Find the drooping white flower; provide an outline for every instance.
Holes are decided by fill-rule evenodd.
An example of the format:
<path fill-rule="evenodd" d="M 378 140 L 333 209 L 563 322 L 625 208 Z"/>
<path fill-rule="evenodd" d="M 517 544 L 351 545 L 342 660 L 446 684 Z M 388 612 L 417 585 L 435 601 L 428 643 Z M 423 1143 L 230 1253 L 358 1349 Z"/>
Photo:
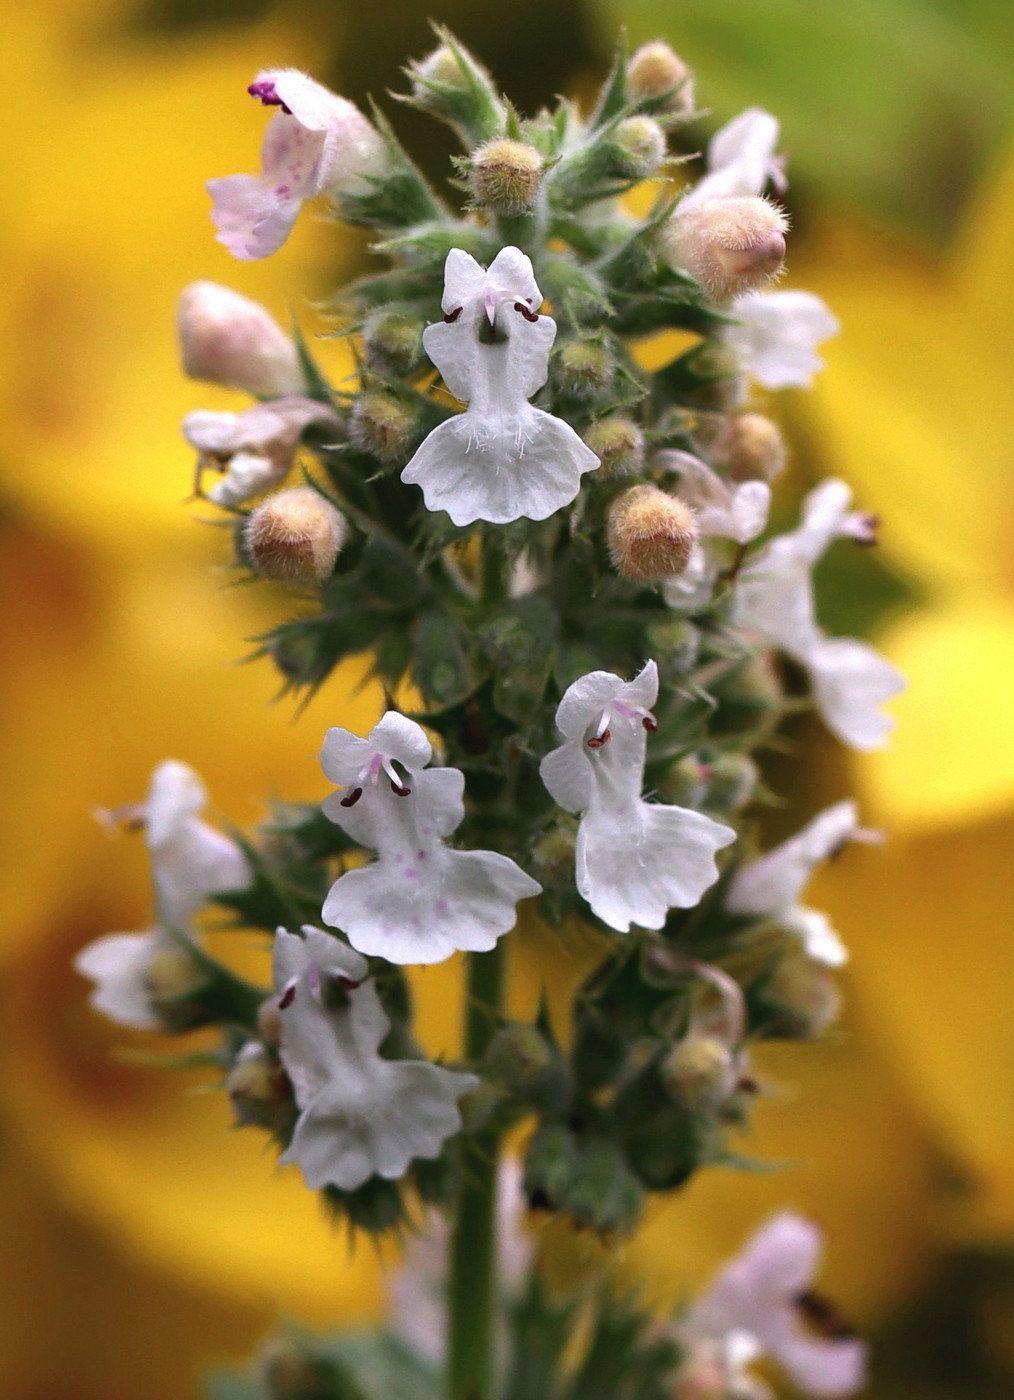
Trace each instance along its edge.
<path fill-rule="evenodd" d="M 582 475 L 598 466 L 599 459 L 566 422 L 530 405 L 529 399 L 545 382 L 557 323 L 539 312 L 542 300 L 529 257 L 509 246 L 499 252 L 488 270 L 459 248 L 451 250 L 445 263 L 444 320 L 428 326 L 422 338 L 426 352 L 440 371 L 450 392 L 469 407 L 429 433 L 402 473 L 402 480 L 421 486 L 428 510 L 445 510 L 459 527 L 481 520 L 502 524 L 524 517 L 540 521 L 575 499 Z"/>
<path fill-rule="evenodd" d="M 296 395 L 306 392 L 306 378 L 295 344 L 264 307 L 228 287 L 204 280 L 187 285 L 178 302 L 177 321 L 184 372 L 191 377 L 245 390 L 253 395 Z"/>
<path fill-rule="evenodd" d="M 632 923 L 651 930 L 663 927 L 668 909 L 692 907 L 718 876 L 714 853 L 736 839 L 734 830 L 701 813 L 684 808 L 644 802 L 642 795 L 647 733 L 657 727 L 650 710 L 658 695 L 658 666 L 650 660 L 634 680 L 627 683 L 611 672 L 597 671 L 583 676 L 568 688 L 557 709 L 556 722 L 566 742 L 543 758 L 539 771 L 550 794 L 563 809 L 581 814 L 576 847 L 576 887 L 598 917 L 615 930 L 628 932 Z"/>
<path fill-rule="evenodd" d="M 807 388 L 824 363 L 816 353 L 817 345 L 838 333 L 840 325 L 821 298 L 812 293 L 800 290 L 751 291 L 733 301 L 728 312 L 736 319 L 722 331 L 725 341 L 739 357 L 742 370 L 766 388 L 774 390 L 790 387 Z"/>
<path fill-rule="evenodd" d="M 699 535 L 730 539 L 743 546 L 756 538 L 766 527 L 772 493 L 767 483 L 757 480 L 729 484 L 697 457 L 679 450 L 663 450 L 653 457 L 653 466 L 679 473 L 678 496 L 694 509 Z M 697 609 L 708 605 L 720 565 L 704 540 L 697 540 L 686 570 L 663 583 L 663 595 L 670 607 L 682 609 Z"/>
<path fill-rule="evenodd" d="M 321 194 L 335 194 L 366 177 L 380 175 L 385 167 L 385 146 L 380 134 L 354 105 L 295 69 L 261 71 L 247 90 L 265 105 L 279 108 L 267 127 L 262 147 L 262 173 L 258 176 L 243 174 L 213 179 L 206 184 L 214 202 L 211 216 L 219 231 L 217 238 L 239 260 L 252 260 L 268 256 L 284 244 L 304 201 Z"/>
<path fill-rule="evenodd" d="M 195 940 L 189 923 L 193 915 L 216 893 L 247 888 L 252 877 L 248 862 L 237 844 L 199 818 L 207 802 L 206 789 L 195 771 L 182 763 L 169 759 L 155 768 L 145 800 L 105 816 L 144 829 L 150 854 L 158 920 L 157 927 L 142 933 L 113 933 L 93 941 L 77 954 L 74 968 L 96 983 L 90 1000 L 94 1008 L 120 1024 L 152 1030 L 162 1023 L 151 1007 L 153 967 L 162 962 L 161 979 L 188 974 L 187 944 Z"/>
<path fill-rule="evenodd" d="M 355 949 L 403 965 L 441 962 L 457 950 L 488 951 L 516 922 L 516 902 L 539 893 L 542 888 L 507 857 L 491 851 L 455 851 L 442 842 L 463 820 L 464 775 L 454 767 L 427 769 L 433 750 L 419 724 L 390 710 L 364 739 L 338 727 L 328 730 L 320 760 L 327 776 L 346 790 L 327 798 L 322 810 L 357 842 L 377 852 L 376 862 L 344 873 L 330 890 L 321 912 L 324 922 L 344 931 Z"/>
<path fill-rule="evenodd" d="M 774 155 L 779 133 L 779 123 L 775 117 L 761 109 L 753 107 L 747 109 L 722 127 L 709 142 L 707 157 L 708 173 L 680 201 L 680 211 L 714 198 L 760 196 L 769 180 L 780 194 L 786 187 L 783 159 Z"/>
<path fill-rule="evenodd" d="M 797 935 L 808 957 L 831 966 L 840 966 L 847 961 L 848 953 L 826 916 L 801 904 L 803 891 L 817 865 L 834 855 L 850 839 L 862 836 L 855 801 L 843 801 L 825 809 L 793 836 L 762 856 L 743 865 L 730 881 L 725 898 L 725 908 L 732 914 L 775 919 Z"/>
<path fill-rule="evenodd" d="M 756 1231 L 739 1255 L 729 1262 L 679 1325 L 679 1335 L 692 1348 L 726 1341 L 736 1333 L 752 1338 L 758 1351 L 776 1360 L 801 1390 L 815 1397 L 845 1397 L 854 1393 L 865 1383 L 866 1345 L 835 1325 L 824 1336 L 809 1324 L 829 1321 L 830 1308 L 811 1291 L 822 1248 L 822 1236 L 817 1227 L 795 1213 L 782 1212 Z"/>
<path fill-rule="evenodd" d="M 812 574 L 816 564 L 834 539 L 845 536 L 871 543 L 875 522 L 868 516 L 849 510 L 853 493 L 843 481 L 831 478 L 809 494 L 804 503 L 802 524 L 795 530 L 772 539 L 741 574 L 734 599 L 733 618 L 737 626 L 758 633 L 808 670 L 817 707 L 829 729 L 846 745 L 864 751 L 882 746 L 894 722 L 880 711 L 879 705 L 904 688 L 904 677 L 868 644 L 852 638 L 826 638 L 816 619 Z"/>
<path fill-rule="evenodd" d="M 301 435 L 310 424 L 338 427 L 338 420 L 333 410 L 320 402 L 296 396 L 255 405 L 238 414 L 225 411 L 195 411 L 185 417 L 182 424 L 183 437 L 199 452 L 198 471 L 213 470 L 225 473 L 208 494 L 212 501 L 221 506 L 236 506 L 282 482 L 292 468 Z"/>
<path fill-rule="evenodd" d="M 351 1191 L 376 1174 L 389 1180 L 402 1177 L 412 1159 L 437 1157 L 445 1140 L 461 1128 L 457 1099 L 479 1083 L 475 1076 L 451 1071 L 422 1060 L 385 1061 L 378 1052 L 390 1026 L 363 958 L 332 935 L 306 925 L 301 936 L 278 929 L 274 949 L 274 986 L 280 996 L 281 1040 L 279 1054 L 293 1087 L 300 1114 L 282 1163 L 298 1162 L 307 1185 L 314 1190 L 330 1184 Z"/>

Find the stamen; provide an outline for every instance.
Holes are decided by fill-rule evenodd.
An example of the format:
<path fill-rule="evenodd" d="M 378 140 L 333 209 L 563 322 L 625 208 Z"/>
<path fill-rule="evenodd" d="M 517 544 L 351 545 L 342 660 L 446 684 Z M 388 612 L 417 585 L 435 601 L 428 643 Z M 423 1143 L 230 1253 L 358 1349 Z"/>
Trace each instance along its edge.
<path fill-rule="evenodd" d="M 796 1295 L 792 1301 L 797 1311 L 803 1319 L 818 1335 L 831 1340 L 848 1340 L 855 1337 L 856 1333 L 831 1302 L 822 1295 L 811 1290 L 806 1290 Z"/>
<path fill-rule="evenodd" d="M 514 303 L 514 310 L 521 313 L 526 320 L 533 323 L 539 321 L 539 315 L 531 310 L 521 302 Z"/>
<path fill-rule="evenodd" d="M 462 313 L 463 307 L 459 306 L 452 311 L 444 315 L 444 322 L 448 324 L 456 322 Z"/>
<path fill-rule="evenodd" d="M 287 1009 L 292 1003 L 295 997 L 297 988 L 296 982 L 291 982 L 285 989 L 278 1003 L 279 1010 Z"/>
<path fill-rule="evenodd" d="M 335 980 L 338 986 L 343 990 L 349 992 L 357 989 L 362 985 L 360 981 L 356 981 L 344 975 L 337 974 Z"/>
<path fill-rule="evenodd" d="M 643 727 L 647 732 L 652 733 L 656 732 L 658 728 L 658 724 L 653 715 L 649 713 L 642 716 L 641 722 Z"/>
<path fill-rule="evenodd" d="M 403 784 L 398 773 L 394 767 L 392 759 L 382 758 L 382 767 L 390 782 L 391 790 L 397 795 L 403 797 L 411 795 L 411 788 Z"/>
<path fill-rule="evenodd" d="M 411 795 L 411 790 L 408 786 L 401 785 L 392 780 L 390 784 L 392 792 L 400 797 L 406 797 Z"/>
<path fill-rule="evenodd" d="M 611 731 L 606 727 L 601 733 L 588 739 L 587 742 L 588 747 L 597 750 L 601 748 L 611 740 Z"/>
<path fill-rule="evenodd" d="M 347 795 L 340 800 L 340 806 L 347 808 L 351 808 L 357 803 L 362 796 L 363 790 L 362 786 L 357 786 L 350 791 Z"/>
<path fill-rule="evenodd" d="M 247 89 L 248 93 L 255 98 L 260 100 L 265 106 L 277 106 L 285 113 L 291 115 L 291 110 L 279 97 L 273 82 L 266 81 L 251 83 Z"/>

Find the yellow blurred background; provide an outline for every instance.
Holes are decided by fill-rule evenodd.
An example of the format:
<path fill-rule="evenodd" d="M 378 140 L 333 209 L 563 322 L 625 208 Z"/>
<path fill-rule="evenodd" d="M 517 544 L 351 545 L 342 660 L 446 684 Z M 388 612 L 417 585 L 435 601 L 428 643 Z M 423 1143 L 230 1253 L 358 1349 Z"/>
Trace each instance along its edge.
<path fill-rule="evenodd" d="M 325 1326 L 378 1313 L 385 1259 L 334 1234 L 292 1172 L 280 1172 L 256 1135 L 231 1131 L 227 1103 L 202 1081 L 125 1062 L 126 1037 L 92 1014 L 69 959 L 91 936 L 147 924 L 147 864 L 139 845 L 103 835 L 90 809 L 139 799 L 155 762 L 172 755 L 202 771 L 219 811 L 240 824 L 259 818 L 266 794 L 313 801 L 326 791 L 314 758 L 326 725 L 369 723 L 376 701 L 347 666 L 297 719 L 265 663 L 239 667 L 245 639 L 279 616 L 285 601 L 230 584 L 227 541 L 185 507 L 192 465 L 178 422 L 190 408 L 231 406 L 232 397 L 181 378 L 172 327 L 178 289 L 199 276 L 226 283 L 315 330 L 312 302 L 363 259 L 363 240 L 305 215 L 284 250 L 264 263 L 236 264 L 212 238 L 204 179 L 254 167 L 262 123 L 244 88 L 260 66 L 301 65 L 357 100 L 400 86 L 399 63 L 426 52 L 428 3 L 376 0 L 368 7 L 241 0 L 51 0 L 32 10 L 8 0 L 4 15 L 5 90 L 0 479 L 0 569 L 4 582 L 0 833 L 5 917 L 0 935 L 0 1397 L 4 1400 L 192 1397 L 207 1363 L 248 1354 L 280 1314 Z M 1014 1394 L 1014 882 L 1014 720 L 1007 692 L 1014 679 L 1014 393 L 1014 156 L 1004 58 L 1014 36 L 1009 7 L 986 0 L 712 0 L 673 7 L 648 0 L 488 0 L 479 8 L 455 0 L 432 12 L 471 44 L 525 111 L 560 91 L 587 92 L 604 70 L 615 25 L 626 22 L 636 43 L 663 33 L 699 72 L 699 100 L 713 109 L 699 137 L 746 104 L 765 105 L 782 117 L 795 233 L 788 285 L 819 291 L 845 325 L 812 395 L 782 395 L 777 408 L 796 444 L 787 496 L 833 470 L 884 523 L 878 560 L 827 568 L 827 623 L 868 629 L 910 679 L 892 749 L 854 764 L 803 723 L 793 735 L 803 765 L 774 773 L 791 806 L 772 823 L 772 835 L 857 788 L 866 821 L 890 832 L 883 850 L 852 849 L 812 890 L 853 949 L 845 1024 L 821 1045 L 771 1048 L 760 1064 L 779 1092 L 760 1106 L 752 1149 L 788 1169 L 749 1176 L 714 1170 L 650 1213 L 646 1230 L 622 1261 L 660 1302 L 676 1300 L 773 1207 L 793 1204 L 828 1227 L 826 1286 L 879 1342 L 872 1396 L 922 1400 Z M 425 1038 L 434 1050 L 454 1045 L 455 967 L 416 978 Z M 443 137 L 394 112 L 404 139 L 438 178 L 447 166 Z"/>

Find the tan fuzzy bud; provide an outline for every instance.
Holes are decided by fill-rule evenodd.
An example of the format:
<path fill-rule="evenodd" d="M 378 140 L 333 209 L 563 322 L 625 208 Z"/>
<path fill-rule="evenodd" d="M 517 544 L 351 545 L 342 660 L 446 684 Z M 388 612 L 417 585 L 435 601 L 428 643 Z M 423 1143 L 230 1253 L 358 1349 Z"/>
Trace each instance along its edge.
<path fill-rule="evenodd" d="M 198 960 L 183 946 L 167 946 L 156 950 L 150 958 L 145 977 L 145 984 L 153 1003 L 172 1001 L 187 996 L 202 989 L 208 981 L 207 971 Z"/>
<path fill-rule="evenodd" d="M 663 248 L 673 265 L 689 273 L 718 301 L 725 301 L 734 296 L 763 286 L 779 273 L 784 261 L 788 220 L 783 210 L 766 199 L 753 196 L 710 199 L 675 213 L 663 232 Z"/>
<path fill-rule="evenodd" d="M 349 431 L 356 444 L 383 462 L 395 463 L 408 458 L 417 430 L 416 416 L 396 395 L 383 391 L 362 393 L 356 401 L 350 417 Z"/>
<path fill-rule="evenodd" d="M 615 362 L 607 346 L 597 339 L 575 339 L 567 342 L 561 347 L 557 360 L 557 373 L 563 390 L 577 398 L 592 399 L 611 386 L 615 372 Z"/>
<path fill-rule="evenodd" d="M 281 1041 L 282 1026 L 278 998 L 274 996 L 269 996 L 262 1001 L 257 1012 L 257 1028 L 260 1035 L 268 1044 L 277 1046 Z"/>
<path fill-rule="evenodd" d="M 617 166 L 617 173 L 631 179 L 647 178 L 656 172 L 666 155 L 667 141 L 665 132 L 658 122 L 647 116 L 634 116 L 621 121 L 616 127 L 613 137 L 613 148 Z"/>
<path fill-rule="evenodd" d="M 266 499 L 250 515 L 244 530 L 244 542 L 251 564 L 262 577 L 307 587 L 322 582 L 332 574 L 336 558 L 346 533 L 345 521 L 337 509 L 311 487 L 299 487 L 278 493 Z"/>
<path fill-rule="evenodd" d="M 477 150 L 471 159 L 471 190 L 476 203 L 497 213 L 508 215 L 516 215 L 531 207 L 539 189 L 543 166 L 542 158 L 534 148 L 522 142 L 509 139 L 500 139 L 488 143 Z"/>
<path fill-rule="evenodd" d="M 691 1034 L 673 1048 L 662 1064 L 661 1074 L 667 1090 L 675 1100 L 693 1112 L 720 1105 L 728 1099 L 736 1087 L 738 1072 L 735 1055 L 726 1042 L 714 1036 Z"/>
<path fill-rule="evenodd" d="M 364 326 L 363 339 L 365 354 L 370 365 L 397 376 L 410 372 L 422 359 L 422 334 L 425 327 L 421 318 L 403 313 L 385 311 L 370 317 Z"/>
<path fill-rule="evenodd" d="M 694 85 L 690 69 L 668 44 L 660 40 L 645 44 L 635 52 L 627 68 L 627 95 L 632 102 L 673 93 L 660 110 L 666 113 L 688 115 L 694 110 Z"/>
<path fill-rule="evenodd" d="M 786 447 L 779 428 L 772 420 L 758 413 L 743 413 L 727 420 L 713 442 L 713 453 L 716 461 L 725 467 L 731 479 L 737 482 L 757 479 L 771 481 L 783 470 L 786 460 Z"/>
<path fill-rule="evenodd" d="M 209 281 L 198 281 L 186 287 L 179 298 L 177 320 L 184 372 L 190 377 L 245 390 L 252 394 L 274 397 L 304 394 L 308 385 L 294 344 L 263 306 L 232 290 Z"/>
<path fill-rule="evenodd" d="M 837 1020 L 842 1004 L 841 992 L 827 966 L 809 957 L 801 950 L 790 952 L 782 958 L 764 987 L 764 1000 L 777 1010 L 776 1020 L 769 1033 L 789 1038 L 812 1039 L 820 1037 Z"/>
<path fill-rule="evenodd" d="M 291 1111 L 293 1100 L 291 1086 L 277 1058 L 258 1042 L 250 1041 L 243 1047 L 226 1080 L 226 1087 L 237 1123 L 243 1125 L 270 1126 L 281 1121 Z"/>
<path fill-rule="evenodd" d="M 616 415 L 599 420 L 584 435 L 585 444 L 600 458 L 599 478 L 628 476 L 638 473 L 644 465 L 644 438 L 641 430 L 632 420 Z"/>
<path fill-rule="evenodd" d="M 680 574 L 687 565 L 697 533 L 693 512 L 682 501 L 652 485 L 639 485 L 628 490 L 614 502 L 609 512 L 608 536 L 611 555 L 618 572 L 627 578 L 644 581 Z"/>

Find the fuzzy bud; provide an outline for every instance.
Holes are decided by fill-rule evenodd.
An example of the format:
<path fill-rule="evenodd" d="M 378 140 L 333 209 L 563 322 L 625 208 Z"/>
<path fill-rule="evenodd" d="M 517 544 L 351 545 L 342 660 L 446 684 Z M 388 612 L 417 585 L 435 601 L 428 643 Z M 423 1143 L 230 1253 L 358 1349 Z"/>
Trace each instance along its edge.
<path fill-rule="evenodd" d="M 145 982 L 151 1007 L 165 1028 L 173 1032 L 182 1032 L 204 1023 L 208 1015 L 203 997 L 208 988 L 209 974 L 202 962 L 182 945 L 163 947 L 156 950 L 150 959 L 146 973 Z"/>
<path fill-rule="evenodd" d="M 738 811 L 751 799 L 759 778 L 757 766 L 746 754 L 730 751 L 718 755 L 705 766 L 706 788 L 702 804 L 706 808 L 727 811 Z"/>
<path fill-rule="evenodd" d="M 407 460 L 417 435 L 417 422 L 415 414 L 394 394 L 383 391 L 362 393 L 356 401 L 350 418 L 349 431 L 356 445 L 385 463 L 398 463 Z"/>
<path fill-rule="evenodd" d="M 687 116 L 694 110 L 694 84 L 690 69 L 668 44 L 660 40 L 645 44 L 635 52 L 627 68 L 627 93 L 630 100 L 635 102 L 648 98 L 656 98 L 672 93 L 660 110 L 665 113 Z"/>
<path fill-rule="evenodd" d="M 502 1026 L 494 1036 L 487 1053 L 487 1062 L 490 1072 L 513 1092 L 522 1093 L 536 1085 L 553 1064 L 553 1050 L 536 1026 L 518 1022 Z"/>
<path fill-rule="evenodd" d="M 273 995 L 264 999 L 258 1008 L 256 1021 L 258 1032 L 264 1041 L 271 1046 L 276 1046 L 281 1043 L 282 1027 L 278 998 Z"/>
<path fill-rule="evenodd" d="M 762 287 L 778 274 L 784 262 L 788 220 L 783 210 L 767 200 L 755 196 L 710 199 L 674 214 L 663 232 L 663 250 L 672 264 L 690 274 L 718 301 L 723 302 L 735 296 Z"/>
<path fill-rule="evenodd" d="M 667 1090 L 674 1100 L 693 1112 L 718 1106 L 727 1100 L 735 1090 L 738 1076 L 736 1057 L 726 1042 L 714 1036 L 691 1034 L 672 1049 L 661 1066 L 662 1078 Z"/>
<path fill-rule="evenodd" d="M 765 1027 L 766 1035 L 794 1039 L 817 1039 L 836 1021 L 840 1011 L 842 999 L 840 990 L 827 966 L 809 957 L 802 951 L 791 951 L 782 958 L 765 984 L 763 991 L 764 1004 L 774 1012 L 773 1022 Z"/>
<path fill-rule="evenodd" d="M 539 188 L 543 166 L 542 158 L 534 148 L 522 142 L 509 139 L 500 139 L 488 143 L 477 150 L 471 158 L 471 191 L 476 204 L 499 214 L 516 216 L 532 206 Z"/>
<path fill-rule="evenodd" d="M 226 1080 L 226 1088 L 237 1123 L 242 1126 L 258 1126 L 272 1129 L 280 1126 L 292 1117 L 294 1100 L 289 1082 L 278 1061 L 266 1048 L 255 1041 L 250 1041 L 243 1046 Z"/>
<path fill-rule="evenodd" d="M 697 533 L 693 512 L 682 501 L 652 485 L 634 486 L 615 501 L 609 511 L 608 536 L 611 555 L 618 572 L 626 578 L 646 581 L 679 574 L 686 568 Z"/>
<path fill-rule="evenodd" d="M 724 466 L 733 481 L 763 480 L 771 482 L 783 469 L 786 461 L 786 447 L 778 426 L 770 419 L 758 413 L 742 413 L 726 420 L 712 444 L 714 459 Z"/>
<path fill-rule="evenodd" d="M 382 311 L 369 318 L 364 326 L 363 341 L 367 362 L 373 367 L 394 376 L 407 375 L 423 362 L 422 333 L 425 325 L 421 318 L 401 312 Z"/>
<path fill-rule="evenodd" d="M 424 59 L 413 66 L 414 81 L 413 86 L 413 96 L 417 102 L 426 103 L 429 93 L 428 84 L 446 87 L 464 89 L 466 85 L 466 79 L 458 60 L 449 46 L 442 43 Z"/>
<path fill-rule="evenodd" d="M 643 179 L 654 174 L 665 157 L 667 148 L 666 134 L 657 121 L 647 116 L 634 116 L 619 122 L 613 134 L 612 151 L 616 174 L 627 179 Z"/>
<path fill-rule="evenodd" d="M 295 345 L 263 306 L 234 291 L 209 281 L 197 281 L 186 287 L 178 300 L 177 322 L 184 372 L 191 378 L 213 382 L 260 396 L 273 397 L 304 394 L 308 387 Z"/>
<path fill-rule="evenodd" d="M 644 463 L 644 437 L 640 428 L 631 420 L 619 415 L 615 415 L 600 420 L 590 427 L 584 435 L 585 444 L 599 457 L 601 464 L 598 474 L 598 479 L 629 476 L 640 472 Z"/>
<path fill-rule="evenodd" d="M 503 103 L 486 68 L 450 35 L 423 60 L 410 64 L 407 71 L 412 81 L 412 99 L 414 103 L 449 122 L 470 149 L 496 137 L 503 129 L 506 117 Z"/>
<path fill-rule="evenodd" d="M 609 349 L 602 341 L 596 338 L 570 340 L 562 346 L 556 361 L 557 374 L 562 391 L 582 400 L 592 400 L 611 387 L 615 372 L 615 362 Z"/>
<path fill-rule="evenodd" d="M 330 576 L 346 532 L 345 522 L 338 510 L 311 487 L 298 487 L 270 496 L 251 513 L 244 530 L 245 549 L 253 568 L 263 577 L 300 586 L 310 586 L 322 582 Z"/>

